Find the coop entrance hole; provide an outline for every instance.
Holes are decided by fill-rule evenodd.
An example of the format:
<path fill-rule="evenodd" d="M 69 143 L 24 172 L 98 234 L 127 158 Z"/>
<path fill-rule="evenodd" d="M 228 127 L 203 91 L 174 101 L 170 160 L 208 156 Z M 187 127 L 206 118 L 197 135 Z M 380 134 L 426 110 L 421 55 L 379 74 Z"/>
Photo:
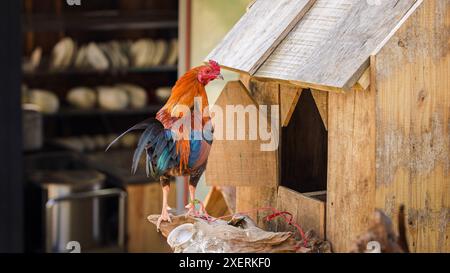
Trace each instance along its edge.
<path fill-rule="evenodd" d="M 302 93 L 287 127 L 283 127 L 282 131 L 281 152 L 281 185 L 306 195 L 315 195 L 311 197 L 323 200 L 326 198 L 327 180 L 327 149 L 328 135 L 313 97 L 309 89 L 304 89 Z"/>

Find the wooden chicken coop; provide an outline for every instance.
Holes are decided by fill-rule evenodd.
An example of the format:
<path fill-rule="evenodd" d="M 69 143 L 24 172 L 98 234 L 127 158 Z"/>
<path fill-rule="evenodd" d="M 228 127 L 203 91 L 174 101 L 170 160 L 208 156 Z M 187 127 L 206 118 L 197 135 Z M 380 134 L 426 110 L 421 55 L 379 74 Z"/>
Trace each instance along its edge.
<path fill-rule="evenodd" d="M 402 0 L 398 1 L 326 0 L 257 0 L 248 9 L 246 13 L 207 58 L 218 61 L 223 67 L 240 73 L 242 80 L 227 83 L 216 105 L 279 105 L 279 127 L 270 129 L 279 131 L 279 146 L 275 151 L 261 151 L 260 145 L 264 140 L 216 140 L 213 144 L 206 174 L 207 183 L 214 185 L 236 186 L 236 211 L 246 211 L 260 207 L 271 206 L 291 212 L 304 229 L 311 229 L 331 243 L 334 251 L 341 252 L 348 251 L 355 238 L 367 229 L 374 208 L 380 208 L 396 222 L 398 209 L 402 203 L 406 206 L 406 225 L 409 248 L 414 252 L 450 252 L 450 246 L 450 163 L 449 159 L 450 91 L 450 0 Z M 288 228 L 280 224 L 269 224 L 266 228 L 279 231 Z M 262 226 L 264 213 L 252 213 Z M 258 119 L 266 119 L 268 124 L 271 118 L 261 114 Z"/>

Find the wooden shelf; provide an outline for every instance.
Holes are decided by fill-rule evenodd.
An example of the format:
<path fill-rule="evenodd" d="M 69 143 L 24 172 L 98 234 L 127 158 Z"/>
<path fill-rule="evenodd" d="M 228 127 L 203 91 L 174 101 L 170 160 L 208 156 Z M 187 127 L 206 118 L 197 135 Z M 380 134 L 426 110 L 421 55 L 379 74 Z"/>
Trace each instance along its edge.
<path fill-rule="evenodd" d="M 150 105 L 143 108 L 137 109 L 131 109 L 115 110 L 93 109 L 87 109 L 65 108 L 61 108 L 58 112 L 50 114 L 44 114 L 44 117 L 62 117 L 81 116 L 104 115 L 134 115 L 149 114 L 156 113 L 163 105 L 156 104 L 154 105 Z"/>
<path fill-rule="evenodd" d="M 43 14 L 23 15 L 22 26 L 23 31 L 28 32 L 72 30 L 81 30 L 108 31 L 122 29 L 131 29 L 135 30 L 140 29 L 177 29 L 178 25 L 177 14 L 170 11 L 145 11 L 130 13 L 126 13 L 115 10 L 104 10 L 100 11 L 68 13 L 59 16 L 54 14 Z"/>
<path fill-rule="evenodd" d="M 24 71 L 23 74 L 24 78 L 44 77 L 61 76 L 86 75 L 113 75 L 135 73 L 167 73 L 165 72 L 173 73 L 177 72 L 177 65 L 160 65 L 162 66 L 146 67 L 142 68 L 138 67 L 133 67 L 122 69 L 103 70 L 85 69 L 84 70 L 71 68 L 63 70 L 50 70 L 38 69 L 35 71 Z"/>

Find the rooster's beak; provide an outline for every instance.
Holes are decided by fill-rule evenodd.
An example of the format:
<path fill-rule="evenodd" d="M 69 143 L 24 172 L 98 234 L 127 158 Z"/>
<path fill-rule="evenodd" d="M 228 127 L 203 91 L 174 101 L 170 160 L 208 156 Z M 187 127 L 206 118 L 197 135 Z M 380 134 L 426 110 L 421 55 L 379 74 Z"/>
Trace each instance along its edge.
<path fill-rule="evenodd" d="M 216 77 L 219 79 L 224 80 L 224 78 L 222 74 L 220 74 Z"/>

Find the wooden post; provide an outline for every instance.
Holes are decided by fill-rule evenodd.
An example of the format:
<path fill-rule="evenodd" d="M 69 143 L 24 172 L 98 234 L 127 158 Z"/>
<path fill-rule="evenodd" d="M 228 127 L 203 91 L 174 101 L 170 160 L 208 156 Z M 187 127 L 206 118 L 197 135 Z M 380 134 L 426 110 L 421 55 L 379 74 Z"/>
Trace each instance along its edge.
<path fill-rule="evenodd" d="M 368 229 L 369 219 L 374 210 L 375 180 L 375 92 L 373 88 L 366 91 L 359 91 L 353 90 L 343 94 L 329 93 L 328 138 L 328 171 L 326 225 L 326 239 L 331 242 L 334 252 L 343 252 L 348 251 L 355 236 Z"/>

